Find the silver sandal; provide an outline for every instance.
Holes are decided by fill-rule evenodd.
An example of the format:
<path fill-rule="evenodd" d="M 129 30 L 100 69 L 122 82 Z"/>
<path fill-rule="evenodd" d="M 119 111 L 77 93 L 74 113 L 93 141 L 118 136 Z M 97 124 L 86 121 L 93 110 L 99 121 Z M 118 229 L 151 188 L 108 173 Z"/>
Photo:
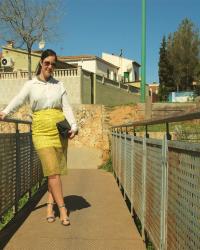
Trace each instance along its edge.
<path fill-rule="evenodd" d="M 55 215 L 51 216 L 46 217 L 46 219 L 48 223 L 52 223 L 56 220 Z M 48 207 L 48 205 L 51 205 L 53 208 L 54 204 L 55 203 L 50 203 L 48 202 L 46 203 Z M 54 210 L 53 213 L 54 214 L 55 214 Z"/>
<path fill-rule="evenodd" d="M 67 217 L 65 218 L 61 220 L 60 220 L 62 225 L 65 226 L 69 226 L 70 224 L 70 222 L 69 217 Z M 64 203 L 63 205 L 59 206 L 58 205 L 59 209 L 61 208 L 65 208 L 66 210 L 65 205 Z"/>

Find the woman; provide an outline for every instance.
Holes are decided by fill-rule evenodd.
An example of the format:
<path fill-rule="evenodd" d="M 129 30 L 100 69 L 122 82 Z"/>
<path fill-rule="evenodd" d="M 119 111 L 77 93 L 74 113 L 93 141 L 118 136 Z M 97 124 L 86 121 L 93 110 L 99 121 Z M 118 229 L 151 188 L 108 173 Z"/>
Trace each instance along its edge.
<path fill-rule="evenodd" d="M 56 53 L 52 50 L 49 49 L 42 52 L 38 74 L 34 79 L 27 81 L 22 89 L 19 93 L 1 113 L 0 111 L 0 119 L 4 119 L 10 112 L 16 109 L 28 99 L 30 103 L 33 114 L 32 117 L 32 132 L 33 142 L 42 164 L 44 176 L 48 176 L 48 187 L 47 210 L 47 221 L 51 223 L 55 221 L 55 217 L 53 207 L 55 201 L 57 203 L 60 213 L 61 224 L 65 226 L 69 225 L 70 223 L 65 206 L 63 197 L 61 180 L 60 175 L 67 174 L 66 155 L 67 139 L 62 139 L 59 135 L 56 125 L 56 123 L 63 120 L 66 118 L 71 126 L 71 130 L 69 132 L 69 138 L 72 139 L 75 135 L 78 129 L 71 107 L 68 102 L 67 98 L 67 94 L 62 82 L 58 81 L 52 77 L 53 71 L 55 67 L 57 59 Z"/>

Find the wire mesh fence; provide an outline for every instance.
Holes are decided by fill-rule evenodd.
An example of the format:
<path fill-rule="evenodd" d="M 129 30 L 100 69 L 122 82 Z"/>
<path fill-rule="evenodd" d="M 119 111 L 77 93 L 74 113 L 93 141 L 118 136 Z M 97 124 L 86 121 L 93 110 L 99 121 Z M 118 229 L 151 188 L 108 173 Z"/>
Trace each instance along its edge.
<path fill-rule="evenodd" d="M 134 212 L 140 221 L 143 236 L 147 234 L 151 240 L 155 249 L 168 250 L 195 250 L 200 249 L 200 153 L 200 143 L 197 143 L 192 140 L 184 141 L 186 140 L 168 140 L 167 136 L 169 132 L 163 133 L 163 139 L 158 139 L 148 138 L 148 133 L 146 132 L 143 137 L 136 136 L 135 128 L 128 131 L 127 126 L 134 127 L 134 122 L 132 125 L 128 124 L 112 128 L 112 158 L 114 175 L 122 188 L 131 203 L 131 208 Z M 191 113 L 189 118 L 193 119 Z M 140 122 L 136 122 L 138 127 Z M 196 113 L 196 117 L 200 115 Z M 142 126 L 145 126 L 143 121 Z"/>
<path fill-rule="evenodd" d="M 18 131 L 18 124 L 25 123 L 31 127 L 31 123 L 26 121 L 12 120 L 8 120 L 8 122 L 12 122 L 16 125 L 16 129 L 15 133 L 0 133 L 0 191 L 0 218 L 2 223 L 3 219 L 8 211 L 12 210 L 14 215 L 19 211 L 21 206 L 20 201 L 26 194 L 29 200 L 32 197 L 33 189 L 36 185 L 40 186 L 43 181 L 43 176 L 41 168 L 40 161 L 35 150 L 32 141 L 31 128 L 29 132 L 22 133 Z M 0 228 L 2 228 L 2 224 Z"/>

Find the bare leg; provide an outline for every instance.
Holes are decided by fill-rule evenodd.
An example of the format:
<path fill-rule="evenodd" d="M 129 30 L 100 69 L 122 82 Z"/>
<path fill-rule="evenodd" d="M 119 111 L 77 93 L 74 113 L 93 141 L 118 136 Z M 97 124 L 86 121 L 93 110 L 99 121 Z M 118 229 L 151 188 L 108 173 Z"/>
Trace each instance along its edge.
<path fill-rule="evenodd" d="M 50 188 L 48 188 L 48 192 L 47 203 L 54 203 L 54 199 L 51 192 Z"/>
<path fill-rule="evenodd" d="M 54 220 L 55 219 L 51 219 L 53 216 L 54 218 L 54 213 L 53 208 L 54 200 L 52 194 L 50 190 L 50 186 L 48 189 L 47 205 L 47 218 L 49 218 L 48 221 L 50 222 Z"/>
<path fill-rule="evenodd" d="M 59 207 L 63 205 L 64 205 L 64 201 L 63 197 L 62 186 L 60 175 L 53 175 L 48 177 L 48 184 L 49 186 L 53 197 L 58 206 Z M 63 208 L 59 208 L 60 212 L 60 219 L 62 220 L 66 218 L 67 218 L 67 211 L 65 207 L 61 207 Z"/>

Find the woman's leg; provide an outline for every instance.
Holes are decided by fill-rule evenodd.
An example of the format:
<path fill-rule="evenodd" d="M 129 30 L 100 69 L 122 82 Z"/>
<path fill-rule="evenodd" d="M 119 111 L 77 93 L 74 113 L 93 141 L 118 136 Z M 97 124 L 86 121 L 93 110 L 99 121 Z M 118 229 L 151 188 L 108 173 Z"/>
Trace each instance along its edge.
<path fill-rule="evenodd" d="M 50 187 L 48 187 L 48 191 L 47 204 L 47 215 L 46 217 L 49 222 L 53 221 L 55 219 L 51 219 L 54 218 L 54 209 L 53 211 L 54 200 L 52 194 L 50 190 Z"/>
<path fill-rule="evenodd" d="M 53 196 L 51 192 L 51 188 L 49 186 L 48 188 L 48 194 L 47 199 L 47 203 L 54 203 L 54 200 Z"/>
<path fill-rule="evenodd" d="M 49 186 L 53 197 L 58 206 L 59 207 L 63 205 L 64 205 L 63 193 L 62 189 L 62 185 L 60 175 L 53 175 L 48 177 L 48 184 Z M 67 211 L 65 207 L 59 208 L 60 210 L 60 219 L 63 220 L 67 218 Z"/>

